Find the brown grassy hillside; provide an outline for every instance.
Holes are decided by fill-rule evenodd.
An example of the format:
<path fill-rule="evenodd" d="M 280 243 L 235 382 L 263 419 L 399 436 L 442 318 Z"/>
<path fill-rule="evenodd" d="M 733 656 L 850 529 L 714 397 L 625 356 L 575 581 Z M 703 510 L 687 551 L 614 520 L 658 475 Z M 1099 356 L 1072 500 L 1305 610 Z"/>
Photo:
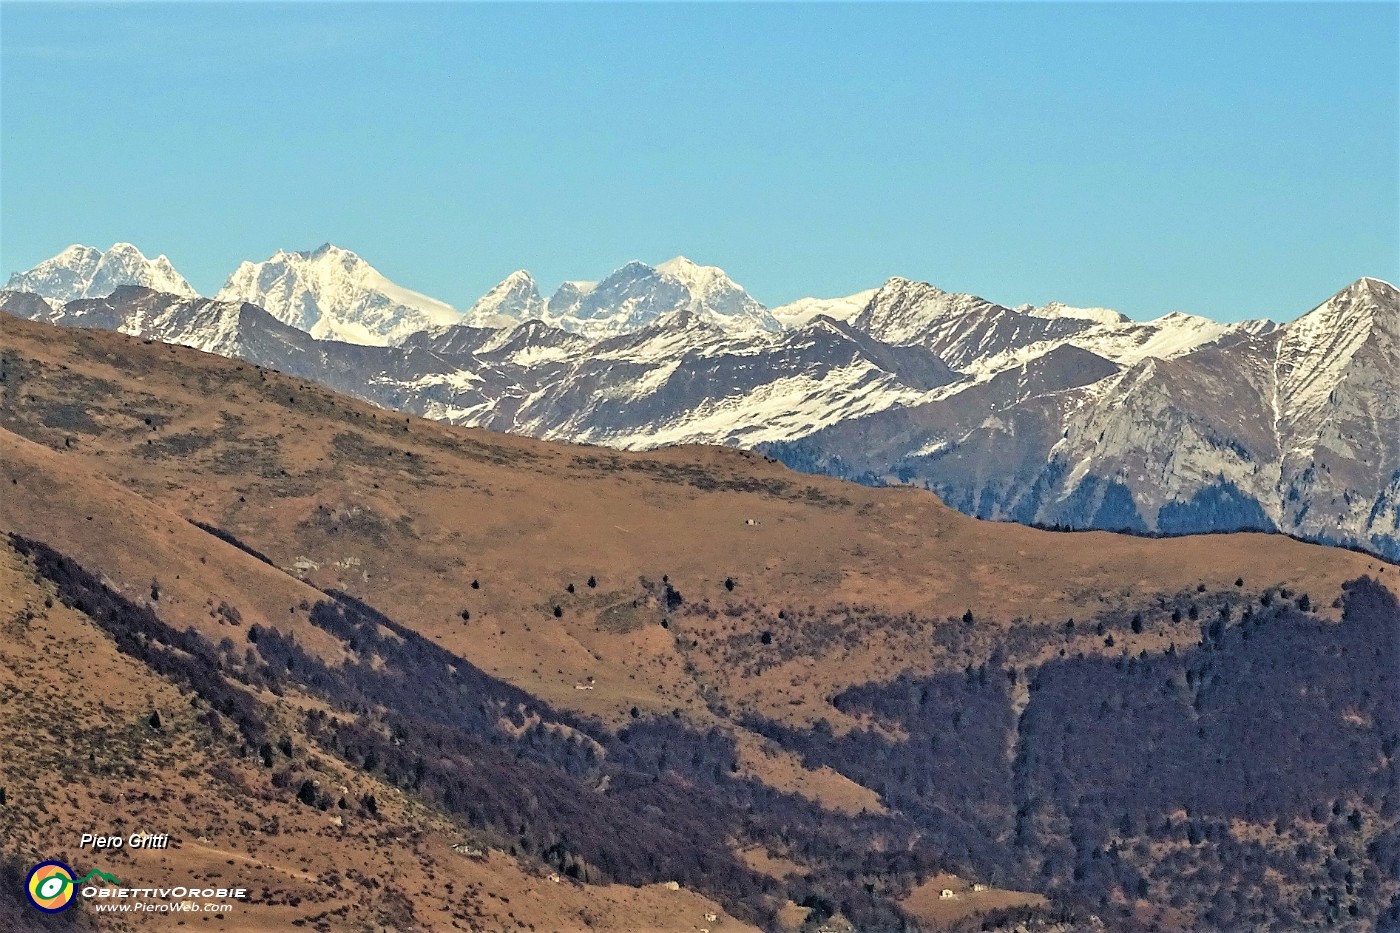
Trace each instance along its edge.
<path fill-rule="evenodd" d="M 302 805 L 272 783 L 272 773 L 239 756 L 209 727 L 207 706 L 115 649 L 92 620 L 58 600 L 51 584 L 35 580 L 33 567 L 6 545 L 0 551 L 0 732 L 6 752 L 0 763 L 0 786 L 7 792 L 0 816 L 4 853 L 28 864 L 58 858 L 82 872 L 101 867 L 130 885 L 246 886 L 253 898 L 210 924 L 215 930 L 252 931 L 293 928 L 619 930 L 642 929 L 692 931 L 720 907 L 687 891 L 550 881 L 548 870 L 493 850 L 485 861 L 463 857 L 450 848 L 465 837 L 461 828 L 410 797 L 313 749 L 298 751 L 304 769 L 351 806 L 322 812 Z M 123 835 L 138 831 L 170 831 L 173 836 L 169 850 L 78 850 L 79 835 L 85 831 Z M 68 912 L 101 929 L 175 929 L 189 918 L 146 914 L 133 921 L 80 909 Z M 291 694 L 280 701 L 289 715 L 279 724 L 304 749 L 293 713 L 306 698 Z M 36 920 L 27 907 L 10 917 L 0 908 L 0 928 Z M 359 803 L 367 794 L 376 798 L 376 813 L 370 816 Z M 728 917 L 723 930 L 750 929 Z"/>

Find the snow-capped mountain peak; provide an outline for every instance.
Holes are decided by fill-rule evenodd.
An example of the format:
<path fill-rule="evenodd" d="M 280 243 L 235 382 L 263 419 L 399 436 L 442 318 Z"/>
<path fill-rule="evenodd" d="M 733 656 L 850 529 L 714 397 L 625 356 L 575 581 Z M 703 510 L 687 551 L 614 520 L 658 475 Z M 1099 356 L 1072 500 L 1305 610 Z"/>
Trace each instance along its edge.
<path fill-rule="evenodd" d="M 875 289 L 869 289 L 845 297 L 828 299 L 805 297 L 781 306 L 771 309 L 772 316 L 787 328 L 799 327 L 819 316 L 824 316 L 835 320 L 846 321 L 858 316 L 878 291 Z"/>
<path fill-rule="evenodd" d="M 1377 312 L 1393 314 L 1400 312 L 1400 289 L 1390 282 L 1375 277 L 1362 277 L 1354 282 L 1336 296 L 1340 298 L 1345 296 L 1353 302 L 1370 301 Z"/>
<path fill-rule="evenodd" d="M 370 345 L 395 345 L 416 331 L 458 323 L 462 315 L 448 304 L 397 285 L 356 254 L 328 243 L 308 252 L 279 251 L 263 263 L 243 262 L 215 297 L 225 301 L 246 301 L 263 307 L 279 319 L 316 337 Z"/>
<path fill-rule="evenodd" d="M 593 292 L 599 285 L 598 281 L 570 280 L 562 283 L 548 300 L 548 304 L 552 307 L 561 308 Z"/>
<path fill-rule="evenodd" d="M 516 270 L 509 275 L 502 281 L 501 285 L 516 286 L 522 284 L 528 285 L 533 287 L 535 283 L 533 278 L 527 270 Z"/>
<path fill-rule="evenodd" d="M 703 266 L 683 256 L 678 256 L 654 266 L 656 271 L 679 280 L 696 296 L 701 296 L 715 289 L 741 290 L 723 270 L 713 266 Z"/>
<path fill-rule="evenodd" d="M 782 326 L 761 303 L 754 299 L 719 267 L 699 265 L 682 255 L 657 265 L 656 271 L 680 281 L 691 296 L 690 309 L 706 320 L 732 332 L 779 331 Z"/>
<path fill-rule="evenodd" d="M 1393 316 L 1400 307 L 1400 294 L 1395 287 L 1379 279 L 1363 278 L 1352 283 L 1324 302 L 1285 326 L 1284 343 L 1312 353 L 1336 357 L 1343 347 L 1354 345 L 1365 339 L 1378 316 L 1388 314 Z"/>
<path fill-rule="evenodd" d="M 950 293 L 928 283 L 893 276 L 879 288 L 861 312 L 852 322 L 854 326 L 881 341 L 898 345 L 921 344 L 930 346 L 941 341 L 936 335 L 950 319 L 962 320 L 972 315 L 990 311 L 1011 314 L 1015 312 L 974 295 Z M 949 358 L 950 365 L 960 365 Z"/>
<path fill-rule="evenodd" d="M 1016 309 L 1032 316 L 1052 319 L 1061 318 L 1093 321 L 1100 324 L 1121 324 L 1129 322 L 1129 318 L 1121 313 L 1107 308 L 1087 308 L 1070 306 L 1053 301 L 1038 307 L 1029 305 L 1021 306 Z"/>
<path fill-rule="evenodd" d="M 533 277 L 525 270 L 517 270 L 509 275 L 480 298 L 467 312 L 461 323 L 477 327 L 508 327 L 520 321 L 543 317 L 545 306 Z"/>
<path fill-rule="evenodd" d="M 1382 280 L 1362 277 L 1304 315 L 1282 327 L 1277 347 L 1278 415 L 1281 424 L 1293 425 L 1295 432 L 1308 433 L 1318 430 L 1320 421 L 1335 402 L 1335 390 L 1353 369 L 1353 362 L 1369 343 L 1378 342 L 1377 352 L 1384 357 L 1400 345 L 1400 291 Z"/>
<path fill-rule="evenodd" d="M 630 261 L 599 282 L 565 282 L 547 302 L 543 314 L 546 321 L 563 329 L 597 338 L 637 331 L 669 313 L 687 309 L 729 333 L 748 333 L 781 330 L 781 325 L 766 309 L 717 267 L 699 265 L 684 257 L 676 257 L 655 267 L 638 260 Z"/>
<path fill-rule="evenodd" d="M 164 254 L 150 260 L 131 243 L 118 242 L 105 252 L 80 244 L 72 245 L 26 272 L 12 274 L 6 289 L 34 293 L 60 304 L 77 299 L 107 297 L 119 286 L 137 285 L 184 297 L 194 297 L 197 293 L 176 270 Z"/>

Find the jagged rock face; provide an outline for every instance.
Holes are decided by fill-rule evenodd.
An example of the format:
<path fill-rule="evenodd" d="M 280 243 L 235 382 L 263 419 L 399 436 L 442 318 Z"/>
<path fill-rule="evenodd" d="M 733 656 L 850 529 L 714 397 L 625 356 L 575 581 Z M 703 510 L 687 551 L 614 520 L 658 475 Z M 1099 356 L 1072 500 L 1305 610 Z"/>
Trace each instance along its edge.
<path fill-rule="evenodd" d="M 354 253 L 326 244 L 310 252 L 279 252 L 262 263 L 242 263 L 215 297 L 224 301 L 245 301 L 263 307 L 281 321 L 309 333 L 314 337 L 368 345 L 395 345 L 421 329 L 458 323 L 462 315 L 449 305 L 394 284 Z"/>
<path fill-rule="evenodd" d="M 1114 478 L 1128 487 L 1151 528 L 1169 531 L 1199 531 L 1236 523 L 1247 513 L 1253 525 L 1396 553 L 1394 481 L 1400 462 L 1400 344 L 1396 338 L 1400 304 L 1394 287 L 1363 279 L 1303 317 L 1271 333 L 1167 361 L 1145 360 L 1106 390 L 1051 454 L 1054 461 L 1079 464 L 1066 475 L 1067 486 L 1080 474 Z"/>
<path fill-rule="evenodd" d="M 1339 540 L 1376 546 L 1395 556 L 1400 555 L 1400 384 L 1400 294 L 1392 285 L 1373 279 L 1362 279 L 1282 331 L 1277 352 L 1279 437 L 1281 450 L 1280 483 L 1286 525 L 1309 537 L 1323 538 L 1339 529 L 1355 529 L 1365 537 L 1355 541 L 1344 534 Z"/>
<path fill-rule="evenodd" d="M 121 286 L 143 286 L 188 297 L 196 296 L 196 292 L 163 254 L 151 261 L 130 243 L 117 243 L 105 252 L 87 246 L 75 245 L 28 271 L 12 274 L 5 288 L 39 295 L 59 305 L 78 299 L 105 297 Z"/>
<path fill-rule="evenodd" d="M 930 394 L 932 400 L 846 421 L 800 439 L 766 445 L 762 449 L 799 469 L 836 475 L 868 483 L 911 483 L 928 486 L 957 509 L 986 518 L 1008 518 L 1024 497 L 1023 483 L 1045 468 L 1049 451 L 1060 441 L 1070 414 L 1082 406 L 1088 390 L 1121 372 L 1117 364 L 1069 344 L 981 381 L 956 383 Z"/>

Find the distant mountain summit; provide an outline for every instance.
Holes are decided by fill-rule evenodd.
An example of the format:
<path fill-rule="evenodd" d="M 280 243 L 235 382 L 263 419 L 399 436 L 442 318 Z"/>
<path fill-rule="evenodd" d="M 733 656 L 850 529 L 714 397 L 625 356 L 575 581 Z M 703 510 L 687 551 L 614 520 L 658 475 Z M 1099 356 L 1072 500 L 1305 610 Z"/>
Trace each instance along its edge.
<path fill-rule="evenodd" d="M 673 312 L 690 311 L 699 319 L 732 334 L 779 331 L 783 326 L 758 302 L 717 267 L 699 265 L 681 256 L 654 266 L 638 261 L 629 262 L 599 282 L 565 282 L 550 298 L 543 311 L 544 321 L 565 330 L 598 338 L 636 331 Z"/>
<path fill-rule="evenodd" d="M 870 289 L 845 297 L 828 299 L 808 297 L 771 309 L 772 316 L 785 328 L 800 326 L 820 315 L 839 321 L 847 321 L 859 314 L 869 303 L 876 293 L 878 289 Z"/>
<path fill-rule="evenodd" d="M 105 297 L 121 286 L 137 285 L 185 297 L 196 296 L 196 292 L 174 268 L 165 254 L 150 260 L 130 243 L 117 243 L 105 252 L 95 248 L 76 244 L 25 272 L 11 274 L 6 289 L 36 294 L 60 305 L 73 300 Z"/>
<path fill-rule="evenodd" d="M 784 325 L 721 269 L 698 264 L 681 256 L 653 266 L 640 261 L 631 261 L 599 281 L 566 280 L 547 300 L 541 298 L 535 279 L 523 269 L 513 272 L 479 299 L 462 319 L 464 324 L 475 327 L 509 327 L 535 318 L 561 330 L 597 339 L 637 332 L 670 315 L 683 312 L 732 336 L 780 331 Z"/>
<path fill-rule="evenodd" d="M 463 315 L 446 303 L 396 285 L 355 253 L 326 243 L 315 250 L 304 252 L 280 251 L 262 263 L 243 262 L 214 297 L 222 301 L 245 301 L 262 307 L 279 320 L 309 333 L 314 337 L 370 345 L 395 345 L 419 330 L 458 323 Z"/>
<path fill-rule="evenodd" d="M 414 333 L 455 325 L 501 328 L 536 319 L 566 331 L 598 339 L 641 330 L 664 316 L 685 310 L 729 334 L 776 332 L 785 326 L 722 270 L 677 257 L 654 266 L 634 260 L 599 281 L 567 281 L 546 302 L 529 272 L 516 270 L 481 297 L 465 314 L 446 303 L 395 284 L 354 252 L 328 243 L 309 251 L 279 251 L 262 262 L 243 261 L 213 297 L 223 302 L 247 302 L 263 308 L 279 320 L 316 337 L 366 345 L 398 345 Z M 149 261 L 131 244 L 118 243 L 106 252 L 77 244 L 28 271 L 12 274 L 6 290 L 39 295 L 59 307 L 72 300 L 107 297 L 122 286 L 139 286 L 192 299 L 197 293 L 163 256 Z"/>
<path fill-rule="evenodd" d="M 510 327 L 522 321 L 544 318 L 545 303 L 532 276 L 523 269 L 512 273 L 483 296 L 470 308 L 461 323 L 474 327 Z"/>
<path fill-rule="evenodd" d="M 754 299 L 722 270 L 716 267 L 700 265 L 683 256 L 679 256 L 655 266 L 660 275 L 681 282 L 690 296 L 690 302 L 687 309 L 702 319 L 732 333 L 782 330 L 782 326 L 763 305 Z"/>

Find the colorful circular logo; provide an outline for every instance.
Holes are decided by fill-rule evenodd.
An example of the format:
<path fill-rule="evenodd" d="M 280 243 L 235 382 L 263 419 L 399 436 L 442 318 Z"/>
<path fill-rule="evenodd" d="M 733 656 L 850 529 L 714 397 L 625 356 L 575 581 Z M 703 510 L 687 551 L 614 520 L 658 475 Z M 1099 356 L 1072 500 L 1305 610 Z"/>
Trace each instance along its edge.
<path fill-rule="evenodd" d="M 71 906 L 75 893 L 74 875 L 71 869 L 63 863 L 55 861 L 48 861 L 36 865 L 30 872 L 27 879 L 26 890 L 31 903 L 39 910 L 50 913 L 57 913 Z"/>

